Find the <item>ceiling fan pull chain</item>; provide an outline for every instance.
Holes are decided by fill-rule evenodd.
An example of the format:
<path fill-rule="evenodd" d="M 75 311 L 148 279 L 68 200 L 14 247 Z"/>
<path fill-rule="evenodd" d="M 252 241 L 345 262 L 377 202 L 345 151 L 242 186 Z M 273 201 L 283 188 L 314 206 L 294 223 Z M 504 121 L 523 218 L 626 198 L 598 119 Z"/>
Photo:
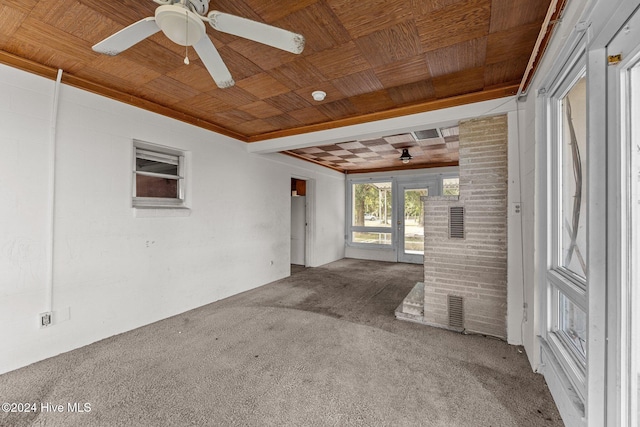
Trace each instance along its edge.
<path fill-rule="evenodd" d="M 185 65 L 189 65 L 188 50 L 188 33 L 189 35 L 188 28 L 189 21 L 188 18 L 188 13 L 185 9 L 185 54 L 184 63 Z"/>

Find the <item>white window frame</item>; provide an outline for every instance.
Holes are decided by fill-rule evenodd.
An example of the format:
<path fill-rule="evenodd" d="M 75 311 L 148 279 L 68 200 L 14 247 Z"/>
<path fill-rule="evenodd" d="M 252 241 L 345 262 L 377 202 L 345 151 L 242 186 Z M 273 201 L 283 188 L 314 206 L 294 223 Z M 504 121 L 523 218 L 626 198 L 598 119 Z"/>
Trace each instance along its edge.
<path fill-rule="evenodd" d="M 137 208 L 186 208 L 186 203 L 185 192 L 186 186 L 185 179 L 186 159 L 185 152 L 177 149 L 134 139 L 133 141 L 132 190 L 132 207 Z M 146 197 L 138 197 L 136 194 L 136 176 L 143 175 L 177 180 L 177 198 Z M 141 155 L 145 155 L 157 158 L 160 161 L 164 161 L 177 164 L 178 176 L 167 175 L 150 172 L 137 171 L 136 161 Z"/>
<path fill-rule="evenodd" d="M 378 178 L 354 178 L 346 180 L 347 184 L 346 194 L 347 200 L 347 205 L 346 238 L 347 245 L 355 247 L 385 249 L 392 249 L 396 240 L 395 224 L 397 215 L 396 199 L 397 187 L 395 180 L 391 177 L 380 177 Z M 353 207 L 354 203 L 353 196 L 353 186 L 357 184 L 374 184 L 377 183 L 391 183 L 391 200 L 388 202 L 391 207 L 391 224 L 387 227 L 353 226 Z M 367 243 L 357 242 L 353 242 L 353 232 L 391 233 L 390 244 Z"/>
<path fill-rule="evenodd" d="M 423 175 L 377 175 L 374 177 L 348 177 L 346 180 L 346 199 L 345 244 L 350 247 L 388 250 L 392 250 L 398 246 L 398 218 L 399 204 L 401 200 L 399 186 L 402 185 L 406 187 L 413 186 L 420 188 L 423 186 L 435 186 L 435 192 L 429 196 L 441 195 L 443 190 L 443 179 L 459 178 L 459 173 L 455 172 L 429 173 L 428 172 Z M 353 226 L 353 184 L 378 183 L 383 182 L 391 182 L 392 198 L 391 204 L 392 212 L 391 223 L 389 227 L 375 227 Z M 384 244 L 353 242 L 353 232 L 362 232 L 365 231 L 391 233 L 391 244 Z"/>
<path fill-rule="evenodd" d="M 560 234 L 563 230 L 560 205 L 562 179 L 561 175 L 562 137 L 560 133 L 562 120 L 561 101 L 578 80 L 585 75 L 587 59 L 585 42 L 578 38 L 567 60 L 557 71 L 548 84 L 549 89 L 543 92 L 543 116 L 541 134 L 546 136 L 548 170 L 546 176 L 547 217 L 546 222 L 548 231 L 545 248 L 545 265 L 547 266 L 542 285 L 542 342 L 547 346 L 569 382 L 568 386 L 573 388 L 581 401 L 586 403 L 587 389 L 587 366 L 589 355 L 585 358 L 576 351 L 560 329 L 560 292 L 585 313 L 588 319 L 589 314 L 587 293 L 588 287 L 587 280 L 561 266 L 561 243 Z M 583 179 L 587 180 L 587 175 L 583 174 Z M 581 221 L 589 221 L 586 217 Z"/>

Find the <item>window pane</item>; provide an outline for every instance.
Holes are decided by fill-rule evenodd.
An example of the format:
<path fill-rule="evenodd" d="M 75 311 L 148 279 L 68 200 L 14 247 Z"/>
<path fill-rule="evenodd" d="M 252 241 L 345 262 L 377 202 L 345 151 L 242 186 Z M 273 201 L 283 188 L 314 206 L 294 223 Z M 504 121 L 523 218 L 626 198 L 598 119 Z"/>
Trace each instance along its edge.
<path fill-rule="evenodd" d="M 444 196 L 459 195 L 459 178 L 446 178 L 442 180 L 443 188 L 443 193 L 442 193 Z"/>
<path fill-rule="evenodd" d="M 573 350 L 582 357 L 586 359 L 586 341 L 587 337 L 586 332 L 586 314 L 568 298 L 564 294 L 560 293 L 559 300 L 559 330 L 570 344 Z"/>
<path fill-rule="evenodd" d="M 353 184 L 352 190 L 353 204 L 353 211 L 352 226 L 358 226 L 385 227 L 391 227 L 392 203 L 391 182 L 381 182 L 375 183 Z"/>
<path fill-rule="evenodd" d="M 352 232 L 352 241 L 355 243 L 364 243 L 373 244 L 390 245 L 391 243 L 391 233 L 375 232 Z"/>
<path fill-rule="evenodd" d="M 161 178 L 135 174 L 136 184 L 136 197 L 174 198 L 178 198 L 178 180 Z"/>
<path fill-rule="evenodd" d="M 559 264 L 582 277 L 586 277 L 586 179 L 586 154 L 586 132 L 587 128 L 586 115 L 586 79 L 582 76 L 561 101 L 562 110 L 561 164 L 560 162 L 562 184 L 560 195 L 560 208 L 561 212 L 559 228 L 561 248 Z"/>
<path fill-rule="evenodd" d="M 428 189 L 410 189 L 404 191 L 404 249 L 405 253 L 424 255 L 424 217 L 423 208 L 424 204 L 420 198 L 424 196 L 428 196 Z"/>
<path fill-rule="evenodd" d="M 171 164 L 154 160 L 143 159 L 141 158 L 136 158 L 136 171 L 178 176 L 178 164 Z"/>

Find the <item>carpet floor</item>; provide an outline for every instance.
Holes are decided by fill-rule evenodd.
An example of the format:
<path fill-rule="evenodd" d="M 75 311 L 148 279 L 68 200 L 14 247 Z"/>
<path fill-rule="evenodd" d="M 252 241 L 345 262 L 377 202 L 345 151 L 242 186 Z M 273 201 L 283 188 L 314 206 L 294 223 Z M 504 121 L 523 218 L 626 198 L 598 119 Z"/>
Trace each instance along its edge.
<path fill-rule="evenodd" d="M 20 369 L 0 376 L 0 401 L 5 402 L 35 402 L 38 406 L 35 412 L 18 414 L 0 412 L 0 426 L 503 426 L 562 426 L 562 422 L 542 376 L 532 372 L 523 349 L 495 339 L 472 335 L 464 335 L 394 319 L 394 310 L 423 274 L 422 266 L 345 259 L 317 268 L 296 269 L 293 276 Z M 41 411 L 42 403 L 52 405 Z"/>

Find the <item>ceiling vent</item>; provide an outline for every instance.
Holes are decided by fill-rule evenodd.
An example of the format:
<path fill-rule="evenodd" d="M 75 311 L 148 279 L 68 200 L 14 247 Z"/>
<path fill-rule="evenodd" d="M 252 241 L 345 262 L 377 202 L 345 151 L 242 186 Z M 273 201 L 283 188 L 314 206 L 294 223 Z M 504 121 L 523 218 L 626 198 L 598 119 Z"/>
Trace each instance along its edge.
<path fill-rule="evenodd" d="M 439 145 L 446 143 L 443 136 L 439 129 L 435 128 L 433 129 L 429 129 L 419 130 L 411 132 L 412 135 L 416 142 L 421 146 Z"/>

